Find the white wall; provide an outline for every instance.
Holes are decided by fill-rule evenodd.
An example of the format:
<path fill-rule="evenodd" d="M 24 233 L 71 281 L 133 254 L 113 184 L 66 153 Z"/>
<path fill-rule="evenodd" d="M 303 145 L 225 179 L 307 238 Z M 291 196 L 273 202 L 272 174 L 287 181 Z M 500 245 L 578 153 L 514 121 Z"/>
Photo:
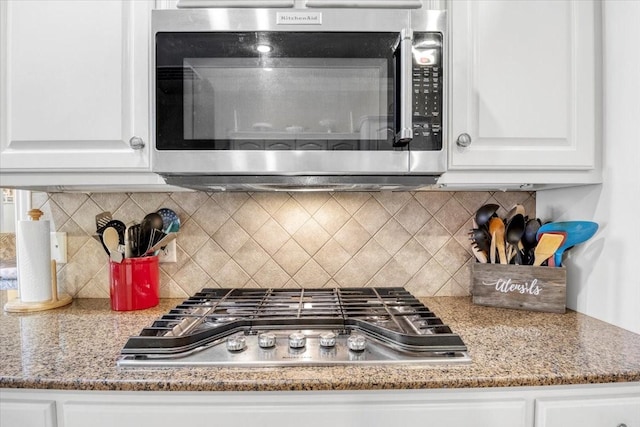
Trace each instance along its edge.
<path fill-rule="evenodd" d="M 599 232 L 588 242 L 571 250 L 565 258 L 568 274 L 567 306 L 578 311 L 640 334 L 640 24 L 640 1 L 604 0 L 603 5 L 603 185 L 537 192 L 537 213 L 544 220 L 592 220 L 600 224 Z"/>

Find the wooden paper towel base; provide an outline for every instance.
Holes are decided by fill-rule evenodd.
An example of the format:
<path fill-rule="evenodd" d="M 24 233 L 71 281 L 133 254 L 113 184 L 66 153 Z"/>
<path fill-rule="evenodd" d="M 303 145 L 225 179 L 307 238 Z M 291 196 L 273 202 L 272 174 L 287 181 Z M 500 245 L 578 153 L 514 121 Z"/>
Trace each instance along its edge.
<path fill-rule="evenodd" d="M 52 299 L 48 301 L 36 302 L 24 302 L 17 298 L 6 303 L 3 309 L 7 312 L 30 312 L 41 311 L 58 308 L 70 304 L 72 301 L 72 297 L 66 294 L 58 296 L 57 289 L 57 274 L 55 261 L 52 261 L 51 265 L 52 271 Z"/>

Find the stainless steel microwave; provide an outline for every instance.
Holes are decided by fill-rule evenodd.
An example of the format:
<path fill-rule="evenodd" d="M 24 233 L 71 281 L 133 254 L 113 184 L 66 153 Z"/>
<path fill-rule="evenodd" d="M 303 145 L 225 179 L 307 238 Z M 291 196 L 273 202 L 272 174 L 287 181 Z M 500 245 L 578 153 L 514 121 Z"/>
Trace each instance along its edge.
<path fill-rule="evenodd" d="M 446 168 L 446 106 L 445 11 L 425 10 L 420 1 L 397 2 L 400 8 L 361 8 L 313 7 L 333 4 L 309 0 L 304 6 L 259 8 L 199 8 L 152 11 L 152 27 L 154 43 L 152 74 L 152 133 L 153 137 L 152 168 L 170 184 L 205 190 L 399 190 L 429 187 Z"/>

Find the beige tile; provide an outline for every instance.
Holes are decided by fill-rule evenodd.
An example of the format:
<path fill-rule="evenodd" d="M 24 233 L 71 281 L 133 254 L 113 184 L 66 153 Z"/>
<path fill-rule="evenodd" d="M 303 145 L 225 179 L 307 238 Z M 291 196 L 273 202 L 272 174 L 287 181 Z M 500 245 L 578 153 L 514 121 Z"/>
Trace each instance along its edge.
<path fill-rule="evenodd" d="M 287 193 L 277 192 L 273 193 L 265 192 L 260 192 L 258 193 L 253 193 L 251 196 L 266 212 L 272 215 L 279 209 L 292 197 Z"/>
<path fill-rule="evenodd" d="M 433 218 L 413 236 L 430 254 L 434 254 L 449 240 L 451 236 L 443 226 L 434 218 Z"/>
<path fill-rule="evenodd" d="M 74 257 L 69 259 L 67 264 L 61 269 L 58 275 L 62 285 L 67 293 L 74 296 L 107 264 L 108 258 L 101 245 L 101 244 L 90 238 Z"/>
<path fill-rule="evenodd" d="M 301 286 L 293 279 L 291 279 L 287 281 L 287 283 L 281 288 L 292 288 L 296 289 L 297 288 L 301 288 Z"/>
<path fill-rule="evenodd" d="M 363 287 L 373 275 L 370 271 L 367 271 L 367 267 L 363 265 L 354 259 L 352 259 L 346 263 L 343 268 L 338 271 L 332 278 L 343 288 L 350 287 Z"/>
<path fill-rule="evenodd" d="M 434 259 L 451 275 L 455 274 L 465 263 L 469 261 L 470 257 L 469 253 L 454 239 L 451 239 L 435 254 Z"/>
<path fill-rule="evenodd" d="M 77 210 L 89 197 L 87 194 L 81 193 L 53 193 L 51 196 L 51 200 L 55 201 L 57 205 L 61 207 L 62 209 L 67 215 L 72 216 Z"/>
<path fill-rule="evenodd" d="M 207 236 L 213 236 L 230 217 L 228 213 L 213 199 L 206 199 L 204 203 L 192 214 L 191 219 L 192 220 L 198 223 Z"/>
<path fill-rule="evenodd" d="M 332 237 L 352 256 L 372 237 L 355 219 L 351 219 Z"/>
<path fill-rule="evenodd" d="M 309 255 L 313 256 L 331 237 L 312 217 L 305 224 L 300 227 L 292 237 L 296 240 L 296 241 Z"/>
<path fill-rule="evenodd" d="M 310 259 L 300 268 L 293 278 L 302 288 L 315 288 L 322 287 L 331 278 L 322 268 L 319 264 L 312 259 Z"/>
<path fill-rule="evenodd" d="M 250 280 L 250 276 L 231 258 L 215 276 L 214 279 L 221 287 L 228 288 L 242 287 Z"/>
<path fill-rule="evenodd" d="M 351 215 L 355 214 L 362 206 L 366 202 L 371 198 L 370 193 L 362 192 L 346 192 L 344 193 L 333 193 L 332 195 L 335 200 Z"/>
<path fill-rule="evenodd" d="M 67 222 L 70 217 L 59 207 L 55 201 L 50 199 L 39 209 L 43 212 L 43 216 L 40 219 L 40 221 L 50 221 L 50 230 L 54 231 L 60 227 Z M 95 215 L 93 218 L 93 230 L 95 233 Z"/>
<path fill-rule="evenodd" d="M 282 247 L 272 258 L 290 275 L 293 276 L 310 258 L 307 252 L 294 240 L 290 238 Z"/>
<path fill-rule="evenodd" d="M 128 224 L 131 222 L 141 223 L 145 215 L 149 213 L 141 208 L 138 204 L 137 204 L 131 199 L 129 198 L 123 202 L 123 203 L 117 210 L 113 212 L 114 219 L 120 220 L 126 224 Z M 78 212 L 84 208 L 84 205 L 82 206 Z"/>
<path fill-rule="evenodd" d="M 412 199 L 411 193 L 407 192 L 396 192 L 385 191 L 381 192 L 373 193 L 373 197 L 392 215 L 396 214 L 407 202 Z"/>
<path fill-rule="evenodd" d="M 252 237 L 271 255 L 275 254 L 290 237 L 290 235 L 272 218 L 268 218 L 266 222 L 256 232 Z"/>
<path fill-rule="evenodd" d="M 472 242 L 469 237 L 470 230 L 474 229 L 473 228 L 473 219 L 469 218 L 459 229 L 452 237 L 466 250 L 469 255 L 472 255 L 472 251 L 471 248 Z"/>
<path fill-rule="evenodd" d="M 528 197 L 523 203 L 523 205 L 525 209 L 525 215 L 529 217 L 531 219 L 536 218 L 536 198 L 532 196 Z"/>
<path fill-rule="evenodd" d="M 175 192 L 170 194 L 170 200 L 180 207 L 180 211 L 176 210 L 182 221 L 183 219 L 180 213 L 183 212 L 189 216 L 196 212 L 210 197 L 206 192 Z M 167 207 L 171 208 L 169 199 L 163 204 Z"/>
<path fill-rule="evenodd" d="M 394 258 L 399 265 L 401 265 L 404 270 L 411 275 L 415 274 L 418 271 L 431 259 L 431 256 L 427 250 L 416 240 L 412 238 L 397 252 Z"/>
<path fill-rule="evenodd" d="M 391 216 L 378 202 L 375 198 L 370 198 L 353 216 L 364 229 L 371 235 L 375 233 L 389 220 Z"/>
<path fill-rule="evenodd" d="M 468 219 L 470 214 L 464 208 L 455 198 L 451 198 L 434 216 L 445 228 L 451 235 L 455 234 Z"/>
<path fill-rule="evenodd" d="M 159 290 L 159 294 L 160 298 L 177 298 L 186 299 L 190 296 L 173 280 L 168 276 L 162 277 L 162 278 Z"/>
<path fill-rule="evenodd" d="M 94 193 L 89 196 L 100 208 L 103 211 L 115 212 L 128 198 L 128 195 L 125 193 Z"/>
<path fill-rule="evenodd" d="M 178 244 L 189 256 L 193 256 L 204 244 L 208 239 L 208 237 L 202 228 L 198 224 L 195 220 L 189 220 L 184 223 L 181 226 L 178 238 L 179 242 Z"/>
<path fill-rule="evenodd" d="M 314 256 L 315 261 L 330 275 L 334 275 L 351 257 L 336 240 L 330 239 Z"/>
<path fill-rule="evenodd" d="M 108 289 L 105 289 L 104 285 L 98 281 L 91 279 L 80 289 L 75 293 L 74 298 L 109 298 L 109 293 Z"/>
<path fill-rule="evenodd" d="M 367 281 L 385 264 L 391 259 L 391 255 L 379 244 L 375 240 L 371 240 L 364 245 L 364 247 L 352 258 L 359 263 L 367 270 L 365 281 Z"/>
<path fill-rule="evenodd" d="M 397 286 L 405 286 L 407 282 L 411 279 L 412 275 L 408 273 L 396 259 L 391 259 L 380 269 L 367 285 L 370 286 L 380 287 Z"/>
<path fill-rule="evenodd" d="M 233 218 L 249 235 L 253 235 L 270 217 L 268 213 L 253 199 L 250 198 L 234 213 Z"/>
<path fill-rule="evenodd" d="M 191 258 L 180 246 L 180 241 L 181 237 L 179 235 L 177 239 L 176 250 L 176 263 L 160 263 L 160 270 L 165 272 L 169 276 L 171 277 L 185 265 Z"/>
<path fill-rule="evenodd" d="M 131 193 L 130 197 L 145 213 L 145 215 L 152 212 L 156 212 L 165 202 L 168 199 L 169 195 L 168 193 Z"/>
<path fill-rule="evenodd" d="M 209 276 L 214 277 L 218 272 L 231 258 L 216 242 L 209 238 L 193 256 L 193 259 Z"/>
<path fill-rule="evenodd" d="M 232 257 L 238 249 L 249 239 L 249 235 L 231 218 L 224 223 L 212 237 L 216 242 L 221 247 Z"/>
<path fill-rule="evenodd" d="M 503 209 L 508 212 L 512 207 L 523 202 L 529 198 L 529 193 L 527 192 L 509 191 L 511 192 L 496 192 L 492 195 L 498 202 Z"/>
<path fill-rule="evenodd" d="M 464 289 L 467 295 L 471 295 L 471 265 L 476 260 L 470 259 L 467 263 L 458 270 L 453 277 L 458 285 Z"/>
<path fill-rule="evenodd" d="M 191 260 L 186 263 L 172 278 L 180 288 L 184 290 L 188 295 L 192 295 L 201 290 L 210 277 L 206 273 L 198 264 Z"/>
<path fill-rule="evenodd" d="M 443 206 L 449 201 L 453 193 L 447 192 L 440 192 L 436 191 L 432 192 L 429 191 L 425 192 L 416 192 L 413 197 L 432 215 L 436 213 Z"/>
<path fill-rule="evenodd" d="M 452 278 L 436 292 L 435 296 L 467 296 L 468 294 L 465 288 L 458 283 Z"/>
<path fill-rule="evenodd" d="M 487 200 L 491 197 L 491 193 L 480 191 L 475 192 L 456 192 L 453 197 L 467 210 L 470 214 L 475 215 L 475 213 L 481 206 L 485 204 Z"/>
<path fill-rule="evenodd" d="M 313 217 L 327 232 L 333 235 L 352 217 L 349 214 L 334 198 L 330 198 L 327 202 L 316 211 Z"/>
<path fill-rule="evenodd" d="M 282 288 L 291 278 L 273 259 L 269 259 L 259 270 L 253 277 L 254 280 L 259 287 L 264 288 Z"/>
<path fill-rule="evenodd" d="M 315 192 L 303 193 L 292 193 L 292 196 L 310 215 L 314 215 L 318 209 L 324 205 L 331 197 L 329 193 L 323 192 Z"/>
<path fill-rule="evenodd" d="M 67 233 L 67 258 L 73 258 L 78 252 L 87 242 L 92 237 L 88 236 L 82 229 L 71 217 L 62 227 L 58 228 L 58 231 Z"/>
<path fill-rule="evenodd" d="M 295 200 L 292 198 L 286 201 L 281 208 L 272 216 L 291 236 L 310 218 L 309 213 Z"/>
<path fill-rule="evenodd" d="M 411 238 L 411 235 L 401 226 L 399 222 L 394 219 L 390 219 L 374 236 L 374 239 L 391 255 L 393 255 L 404 246 L 407 241 Z"/>
<path fill-rule="evenodd" d="M 450 276 L 435 260 L 431 259 L 420 271 L 413 276 L 406 286 L 407 290 L 417 297 L 435 295 L 438 291 L 450 278 Z"/>
<path fill-rule="evenodd" d="M 242 268 L 246 272 L 252 277 L 270 258 L 268 253 L 263 249 L 252 239 L 248 239 L 242 247 L 234 254 L 233 258 Z"/>
<path fill-rule="evenodd" d="M 414 234 L 429 220 L 432 216 L 426 209 L 413 198 L 412 198 L 396 213 L 394 217 L 409 233 Z"/>
<path fill-rule="evenodd" d="M 210 197 L 213 199 L 230 215 L 233 215 L 237 209 L 241 207 L 250 196 L 246 193 L 226 193 L 218 192 L 220 193 L 215 193 Z"/>

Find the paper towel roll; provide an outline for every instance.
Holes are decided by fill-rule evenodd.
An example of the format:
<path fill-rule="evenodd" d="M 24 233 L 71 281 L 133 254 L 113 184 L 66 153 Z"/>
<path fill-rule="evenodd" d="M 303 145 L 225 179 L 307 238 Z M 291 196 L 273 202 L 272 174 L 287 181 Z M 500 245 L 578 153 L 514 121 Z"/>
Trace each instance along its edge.
<path fill-rule="evenodd" d="M 17 257 L 18 283 L 21 302 L 44 302 L 52 299 L 52 288 L 50 242 L 50 226 L 49 221 L 19 221 L 17 237 Z"/>

